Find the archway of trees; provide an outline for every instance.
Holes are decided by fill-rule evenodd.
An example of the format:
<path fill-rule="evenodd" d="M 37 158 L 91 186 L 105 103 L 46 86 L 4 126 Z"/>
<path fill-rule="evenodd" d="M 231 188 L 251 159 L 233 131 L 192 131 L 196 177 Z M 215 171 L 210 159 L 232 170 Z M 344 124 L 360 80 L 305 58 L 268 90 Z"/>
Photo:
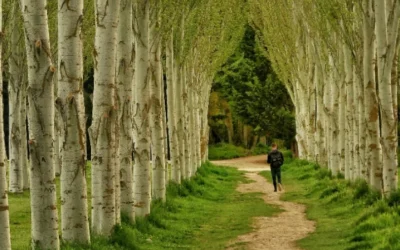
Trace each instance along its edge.
<path fill-rule="evenodd" d="M 90 233 L 108 236 L 120 221 L 122 212 L 133 221 L 150 213 L 152 200 L 165 200 L 165 188 L 169 180 L 178 183 L 193 176 L 206 159 L 209 130 L 207 115 L 212 83 L 219 70 L 237 71 L 223 66 L 228 59 L 240 61 L 240 55 L 235 55 L 249 24 L 254 31 L 256 39 L 275 72 L 270 81 L 283 83 L 294 105 L 296 133 L 300 157 L 328 167 L 334 175 L 342 174 L 349 180 L 363 179 L 386 195 L 397 189 L 397 104 L 399 29 L 400 2 L 396 0 L 247 0 L 181 0 L 177 1 L 129 0 L 84 0 L 34 1 L 7 1 L 2 7 L 1 32 L 3 82 L 8 83 L 9 101 L 9 160 L 7 164 L 3 129 L 0 130 L 0 249 L 11 249 L 9 226 L 7 192 L 19 193 L 30 188 L 32 220 L 32 247 L 40 249 L 59 249 L 59 227 L 62 241 L 90 243 Z M 86 160 L 91 160 L 92 197 L 87 197 Z M 61 192 L 61 216 L 59 225 L 55 176 L 60 174 Z M 86 149 L 90 143 L 89 158 Z M 255 79 L 253 88 L 259 87 Z"/>

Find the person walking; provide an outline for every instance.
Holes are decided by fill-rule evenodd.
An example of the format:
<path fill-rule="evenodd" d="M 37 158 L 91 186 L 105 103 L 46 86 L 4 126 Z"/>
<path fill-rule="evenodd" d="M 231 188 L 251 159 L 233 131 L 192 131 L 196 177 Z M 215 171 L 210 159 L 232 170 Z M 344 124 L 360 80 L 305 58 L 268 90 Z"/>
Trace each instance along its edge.
<path fill-rule="evenodd" d="M 267 157 L 267 161 L 270 165 L 272 178 L 274 187 L 274 192 L 277 192 L 277 187 L 281 192 L 283 188 L 281 182 L 281 166 L 283 165 L 284 159 L 283 155 L 278 149 L 277 144 L 273 143 L 271 146 L 272 148 L 271 152 L 269 152 Z"/>

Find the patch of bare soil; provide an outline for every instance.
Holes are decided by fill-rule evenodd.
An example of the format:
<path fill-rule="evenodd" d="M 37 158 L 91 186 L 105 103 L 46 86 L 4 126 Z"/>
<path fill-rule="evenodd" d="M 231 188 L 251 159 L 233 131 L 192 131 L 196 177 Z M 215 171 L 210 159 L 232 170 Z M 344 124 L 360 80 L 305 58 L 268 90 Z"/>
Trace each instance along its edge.
<path fill-rule="evenodd" d="M 305 214 L 305 206 L 297 203 L 282 201 L 280 199 L 281 192 L 273 192 L 273 185 L 265 180 L 266 179 L 258 174 L 260 170 L 270 170 L 269 166 L 265 162 L 265 156 L 255 156 L 224 161 L 215 161 L 214 164 L 218 165 L 231 166 L 247 172 L 245 176 L 254 182 L 239 185 L 237 189 L 239 192 L 248 193 L 256 192 L 263 193 L 263 198 L 265 203 L 279 206 L 284 211 L 276 216 L 272 217 L 255 217 L 253 223 L 254 231 L 248 234 L 240 236 L 227 247 L 227 249 L 236 249 L 244 244 L 248 250 L 265 250 L 269 249 L 290 250 L 294 250 L 301 249 L 296 245 L 296 241 L 305 237 L 315 230 L 315 222 L 308 220 Z"/>

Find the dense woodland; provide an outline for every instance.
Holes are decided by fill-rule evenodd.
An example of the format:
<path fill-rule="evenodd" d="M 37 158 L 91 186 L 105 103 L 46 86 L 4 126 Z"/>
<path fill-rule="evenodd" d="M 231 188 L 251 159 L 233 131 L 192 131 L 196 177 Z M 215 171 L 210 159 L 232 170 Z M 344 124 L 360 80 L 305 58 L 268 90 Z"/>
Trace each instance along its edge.
<path fill-rule="evenodd" d="M 6 120 L 7 128 L 0 131 L 0 249 L 11 249 L 7 192 L 20 193 L 29 188 L 32 214 L 31 235 L 33 249 L 60 249 L 60 241 L 89 244 L 93 235 L 109 236 L 120 222 L 122 214 L 131 220 L 149 215 L 152 200 L 165 201 L 167 182 L 180 183 L 193 177 L 200 166 L 207 161 L 210 126 L 222 117 L 227 128 L 225 137 L 228 142 L 251 144 L 235 137 L 234 127 L 250 127 L 255 137 L 281 138 L 290 145 L 293 141 L 297 142 L 299 157 L 325 166 L 335 175 L 342 175 L 349 180 L 363 179 L 373 188 L 386 196 L 398 189 L 397 159 L 398 91 L 399 76 L 398 67 L 400 2 L 396 0 L 177 0 L 173 1 L 137 0 L 84 0 L 34 1 L 2 1 L 0 22 L 2 82 L 8 91 L 7 102 L 0 110 L 8 107 L 5 118 L 0 113 L 0 129 Z M 221 117 L 213 120 L 209 104 L 215 96 L 223 98 L 226 106 Z M 86 161 L 91 163 L 91 197 L 87 196 Z M 59 219 L 56 192 L 56 178 L 60 175 L 61 215 Z M 8 159 L 6 153 L 6 143 L 9 147 Z"/>

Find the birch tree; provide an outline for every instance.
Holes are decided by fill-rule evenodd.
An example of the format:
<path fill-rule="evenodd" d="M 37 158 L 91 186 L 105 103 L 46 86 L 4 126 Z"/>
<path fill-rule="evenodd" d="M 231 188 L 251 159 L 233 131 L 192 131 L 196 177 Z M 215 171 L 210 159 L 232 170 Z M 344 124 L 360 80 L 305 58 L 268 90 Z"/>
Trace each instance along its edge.
<path fill-rule="evenodd" d="M 152 193 L 153 199 L 160 199 L 165 201 L 165 194 L 166 190 L 165 179 L 165 149 L 164 145 L 165 141 L 164 134 L 164 126 L 163 93 L 162 74 L 161 53 L 160 14 L 160 3 L 152 3 L 151 10 L 150 9 L 151 16 L 149 22 L 149 68 L 150 112 L 151 141 L 152 163 Z"/>
<path fill-rule="evenodd" d="M 66 241 L 74 241 L 86 244 L 90 242 L 87 200 L 85 146 L 84 142 L 86 137 L 84 123 L 80 114 L 85 113 L 82 111 L 83 93 L 83 73 L 82 38 L 81 27 L 83 16 L 83 0 L 68 1 L 58 0 L 58 7 L 58 97 L 56 102 L 59 113 L 61 117 L 60 121 L 63 128 L 61 139 L 62 154 L 61 183 L 61 208 L 62 238 Z"/>
<path fill-rule="evenodd" d="M 135 25 L 136 29 L 135 36 L 135 49 L 136 53 L 135 62 L 135 77 L 134 102 L 133 116 L 134 114 L 134 129 L 136 134 L 134 150 L 134 156 L 135 160 L 134 167 L 134 195 L 135 215 L 143 217 L 150 213 L 151 192 L 150 173 L 150 161 L 149 157 L 150 151 L 150 132 L 149 128 L 150 96 L 150 92 L 148 83 L 149 63 L 149 52 L 148 54 L 149 45 L 148 38 L 149 34 L 148 30 L 149 22 L 149 0 L 137 0 L 135 8 L 135 14 L 136 20 Z"/>
<path fill-rule="evenodd" d="M 0 249 L 11 250 L 10 231 L 9 211 L 8 200 L 6 173 L 6 158 L 3 154 L 4 150 L 0 149 L 0 192 L 1 196 L 0 201 Z M 2 1 L 0 1 L 0 11 L 1 9 L 0 18 L 0 33 L 2 39 L 4 34 L 3 32 L 2 5 Z M 0 124 L 3 125 L 3 116 L 2 93 L 1 91 L 0 100 Z M 2 88 L 2 76 L 0 76 L 1 90 Z M 2 43 L 0 43 L 0 53 L 2 50 Z M 14 4 L 14 9 L 16 9 L 16 4 Z M 0 146 L 4 145 L 4 143 L 0 143 Z M 1 63 L 1 52 L 0 54 L 0 61 Z M 3 127 L 0 127 L 0 130 L 3 130 Z M 2 136 L 0 140 L 4 140 Z M 0 68 L 3 66 L 0 63 Z"/>
<path fill-rule="evenodd" d="M 10 133 L 9 142 L 10 156 L 9 165 L 10 169 L 9 174 L 9 191 L 13 193 L 19 193 L 23 192 L 24 184 L 24 169 L 26 172 L 26 160 L 24 161 L 23 149 L 22 144 L 26 143 L 26 136 L 22 137 L 21 119 L 25 122 L 25 117 L 23 117 L 21 113 L 22 105 L 24 105 L 22 93 L 25 87 L 24 82 L 24 61 L 21 45 L 21 41 L 23 37 L 19 21 L 19 5 L 17 1 L 13 2 L 12 12 L 13 16 L 10 27 L 11 33 L 11 39 L 10 44 L 11 52 L 9 60 L 9 83 L 8 87 L 9 95 L 9 129 Z"/>
<path fill-rule="evenodd" d="M 166 64 L 167 86 L 167 93 L 168 123 L 169 143 L 170 147 L 171 167 L 171 180 L 179 184 L 181 181 L 181 176 L 179 156 L 179 144 L 177 132 L 176 116 L 177 116 L 176 112 L 177 108 L 175 105 L 175 98 L 173 98 L 175 90 L 176 85 L 174 83 L 176 82 L 175 78 L 174 69 L 173 36 L 173 31 L 171 31 L 171 34 L 168 38 L 166 45 Z"/>
<path fill-rule="evenodd" d="M 92 229 L 94 233 L 108 236 L 117 222 L 116 217 L 116 200 L 115 165 L 116 161 L 115 128 L 115 118 L 117 113 L 114 101 L 115 81 L 115 71 L 118 20 L 120 1 L 96 0 L 95 4 L 96 18 L 96 25 L 95 46 L 93 54 L 94 58 L 94 80 L 95 84 L 93 102 L 93 121 L 89 131 L 91 140 L 92 156 Z"/>
<path fill-rule="evenodd" d="M 23 12 L 28 68 L 28 78 L 29 84 L 27 93 L 29 102 L 29 110 L 28 114 L 29 128 L 29 141 L 31 177 L 30 175 L 31 191 L 32 235 L 32 241 L 33 247 L 44 249 L 59 249 L 58 224 L 58 219 L 56 201 L 56 189 L 53 156 L 54 96 L 52 81 L 55 70 L 55 67 L 52 62 L 50 48 L 46 6 L 47 2 L 44 0 L 32 2 L 22 0 L 21 8 Z"/>
<path fill-rule="evenodd" d="M 132 117 L 132 113 L 131 109 L 132 105 L 132 81 L 135 56 L 132 25 L 133 16 L 132 9 L 132 1 L 128 0 L 122 0 L 120 10 L 120 19 L 118 29 L 117 66 L 117 88 L 118 92 L 117 105 L 119 112 L 118 118 L 119 122 L 119 152 L 121 184 L 121 213 L 125 213 L 129 217 L 132 222 L 135 218 L 133 198 L 133 177 L 132 156 L 133 150 Z"/>
<path fill-rule="evenodd" d="M 387 0 L 384 1 L 374 0 L 376 26 L 377 66 L 378 72 L 379 102 L 381 118 L 381 140 L 383 156 L 383 191 L 386 195 L 397 189 L 397 181 L 398 177 L 397 172 L 397 109 L 393 104 L 393 95 L 397 97 L 397 89 L 398 81 L 392 82 L 391 76 L 394 58 L 396 53 L 398 36 L 400 5 L 399 1 Z"/>

